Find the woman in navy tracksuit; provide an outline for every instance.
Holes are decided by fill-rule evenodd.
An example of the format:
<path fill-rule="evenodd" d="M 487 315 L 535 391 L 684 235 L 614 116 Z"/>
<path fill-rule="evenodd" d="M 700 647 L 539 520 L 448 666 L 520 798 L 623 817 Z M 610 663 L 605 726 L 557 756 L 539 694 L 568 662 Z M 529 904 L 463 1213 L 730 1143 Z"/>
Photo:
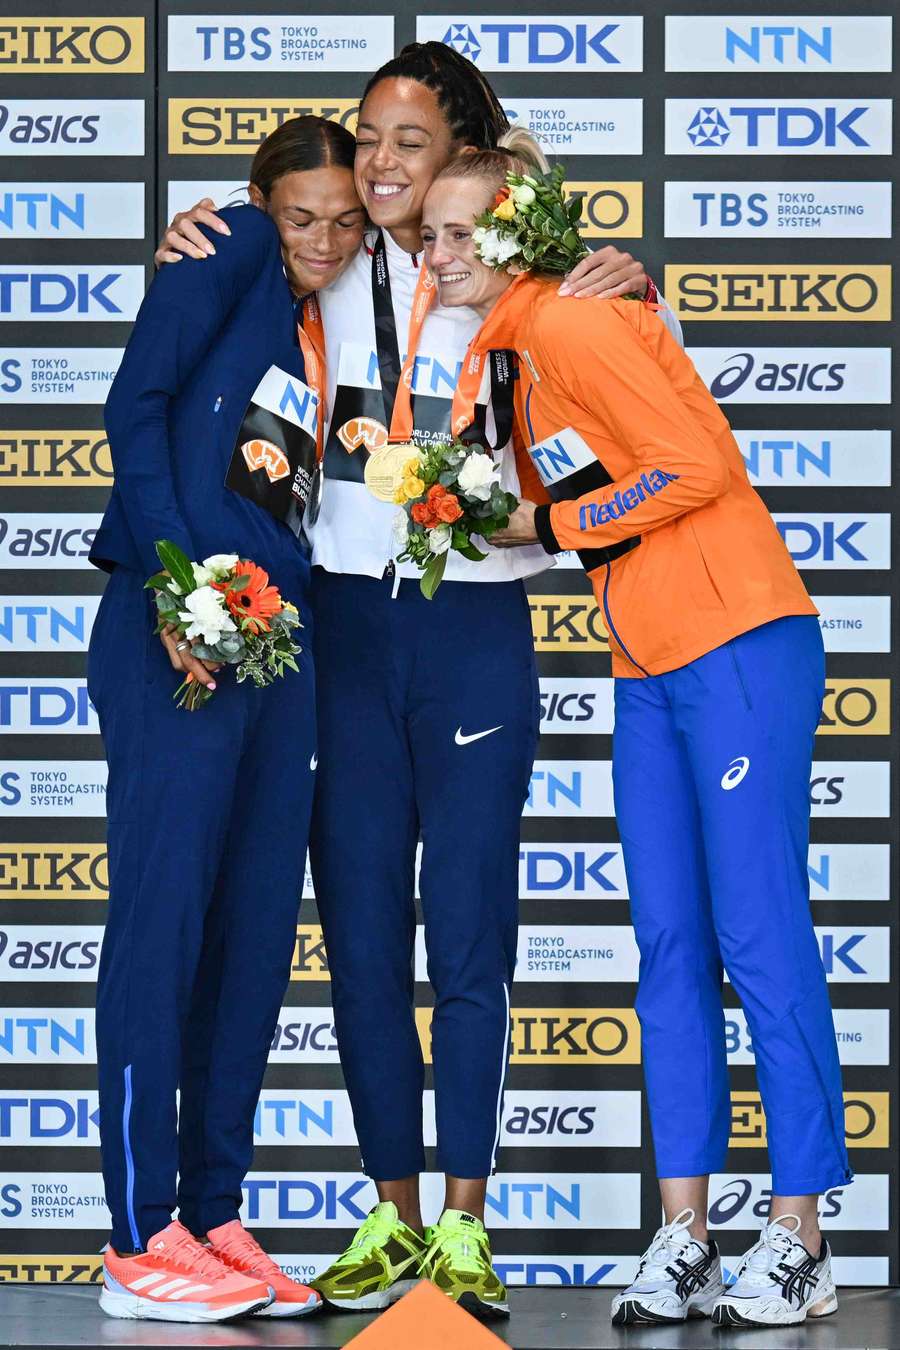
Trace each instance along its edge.
<path fill-rule="evenodd" d="M 251 1160 L 253 1115 L 292 959 L 314 778 L 316 741 L 307 549 L 281 520 L 224 485 L 241 421 L 256 386 L 272 365 L 302 380 L 305 370 L 297 336 L 295 295 L 329 283 L 352 260 L 361 240 L 362 212 L 352 184 L 353 138 L 335 125 L 307 117 L 303 135 L 282 136 L 267 162 L 268 177 L 277 180 L 261 211 L 245 205 L 226 212 L 232 236 L 218 240 L 215 256 L 160 269 L 142 306 L 105 410 L 116 483 L 90 559 L 110 574 L 89 649 L 89 689 L 98 711 L 109 767 L 108 795 L 110 902 L 97 994 L 97 1034 L 104 1178 L 116 1252 L 140 1251 L 169 1222 L 177 1204 L 182 1222 L 198 1236 L 237 1218 L 243 1178 Z M 182 655 L 154 634 L 154 612 L 143 582 L 159 568 L 154 541 L 171 538 L 195 561 L 216 553 L 236 553 L 257 562 L 301 615 L 299 669 L 263 690 L 237 682 L 228 666 L 216 673 L 214 698 L 196 714 L 177 709 L 172 700 Z"/>

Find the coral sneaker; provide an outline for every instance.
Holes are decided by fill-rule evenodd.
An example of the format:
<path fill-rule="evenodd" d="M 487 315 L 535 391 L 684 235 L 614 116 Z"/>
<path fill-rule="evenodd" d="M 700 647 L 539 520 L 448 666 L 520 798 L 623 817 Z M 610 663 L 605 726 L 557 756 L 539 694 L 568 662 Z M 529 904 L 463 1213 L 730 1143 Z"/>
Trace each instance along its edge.
<path fill-rule="evenodd" d="M 233 1220 L 208 1232 L 209 1249 L 219 1261 L 240 1274 L 263 1281 L 270 1286 L 275 1295 L 275 1300 L 259 1311 L 259 1315 L 267 1317 L 297 1317 L 316 1312 L 322 1305 L 322 1300 L 314 1290 L 291 1279 L 265 1252 L 250 1232 L 245 1229 L 239 1220 Z"/>
<path fill-rule="evenodd" d="M 100 1295 L 100 1307 L 108 1315 L 116 1318 L 181 1322 L 224 1322 L 258 1311 L 272 1302 L 273 1292 L 265 1281 L 238 1274 L 199 1242 L 178 1221 L 174 1221 L 149 1240 L 146 1251 L 132 1256 L 121 1256 L 109 1247 L 105 1255 L 103 1288 Z"/>

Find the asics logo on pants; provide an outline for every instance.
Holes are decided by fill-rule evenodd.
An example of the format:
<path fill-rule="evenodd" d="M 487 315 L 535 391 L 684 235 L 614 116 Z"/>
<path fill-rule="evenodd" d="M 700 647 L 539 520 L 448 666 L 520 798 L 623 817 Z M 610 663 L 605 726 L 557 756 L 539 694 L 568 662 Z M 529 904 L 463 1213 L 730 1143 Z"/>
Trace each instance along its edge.
<path fill-rule="evenodd" d="M 720 785 L 726 791 L 731 790 L 739 785 L 745 777 L 750 767 L 750 761 L 748 757 L 738 757 L 730 763 L 726 772 L 722 777 Z"/>

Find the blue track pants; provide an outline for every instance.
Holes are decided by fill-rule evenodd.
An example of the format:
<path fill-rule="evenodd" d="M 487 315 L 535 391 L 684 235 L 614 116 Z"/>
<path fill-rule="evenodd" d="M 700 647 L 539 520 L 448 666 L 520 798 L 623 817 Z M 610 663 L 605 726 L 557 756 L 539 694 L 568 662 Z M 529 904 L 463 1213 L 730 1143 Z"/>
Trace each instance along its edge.
<path fill-rule="evenodd" d="M 417 840 L 422 836 L 421 893 L 428 975 L 436 995 L 431 1035 L 436 1107 L 439 1169 L 459 1177 L 482 1178 L 493 1172 L 509 1037 L 509 993 L 516 957 L 520 817 L 529 786 L 539 723 L 538 686 L 526 594 L 520 583 L 443 583 L 432 602 L 422 597 L 417 581 L 403 580 L 392 599 L 392 582 L 313 569 L 320 746 L 311 850 L 313 877 L 329 962 L 337 1039 L 365 1169 L 376 1181 L 398 1179 L 424 1170 L 422 1116 L 423 1060 L 414 1014 L 414 869 Z"/>
<path fill-rule="evenodd" d="M 731 1119 L 721 988 L 723 966 L 743 1005 L 754 1044 L 758 1081 L 765 1113 L 774 1192 L 783 1195 L 816 1194 L 851 1179 L 845 1144 L 840 1069 L 826 982 L 811 919 L 807 868 L 810 768 L 824 685 L 824 656 L 817 618 L 797 616 L 763 625 L 673 672 L 652 678 L 616 680 L 614 755 L 615 801 L 641 963 L 637 1003 L 658 1174 L 663 1178 L 712 1174 L 724 1166 Z"/>
<path fill-rule="evenodd" d="M 166 1225 L 178 1205 L 182 1221 L 199 1235 L 238 1216 L 242 1181 L 251 1161 L 253 1116 L 292 960 L 314 777 L 315 711 L 310 627 L 301 632 L 300 671 L 263 690 L 236 683 L 233 671 L 220 671 L 213 700 L 194 714 L 175 708 L 171 698 L 179 680 L 153 630 L 148 598 L 138 575 L 117 568 L 108 582 L 92 637 L 89 659 L 89 687 L 100 721 L 109 767 L 107 799 L 110 897 L 97 994 L 97 1036 L 103 1169 L 115 1250 L 130 1252 Z M 176 1089 L 181 1088 L 181 1115 L 176 1117 Z"/>

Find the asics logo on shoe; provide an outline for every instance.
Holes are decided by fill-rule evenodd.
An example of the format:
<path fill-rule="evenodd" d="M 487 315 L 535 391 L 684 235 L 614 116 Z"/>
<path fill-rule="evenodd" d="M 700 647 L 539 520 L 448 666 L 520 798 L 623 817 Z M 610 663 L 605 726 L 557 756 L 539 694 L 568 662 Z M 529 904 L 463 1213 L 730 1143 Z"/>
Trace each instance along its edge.
<path fill-rule="evenodd" d="M 817 1261 L 813 1256 L 808 1257 L 794 1268 L 783 1262 L 776 1268 L 784 1274 L 781 1280 L 773 1271 L 772 1276 L 774 1282 L 780 1285 L 783 1297 L 789 1302 L 795 1304 L 799 1307 L 806 1303 L 814 1290 L 817 1280 Z"/>
<path fill-rule="evenodd" d="M 676 1269 L 668 1267 L 667 1271 L 675 1281 L 675 1288 L 678 1298 L 683 1300 L 705 1284 L 715 1260 L 714 1248 L 708 1253 L 702 1254 L 699 1260 L 692 1265 L 679 1257 L 675 1263 Z"/>
<path fill-rule="evenodd" d="M 482 731 L 470 734 L 464 734 L 460 725 L 454 736 L 455 743 L 459 746 L 463 746 L 481 739 L 494 733 L 502 729 L 503 723 L 492 728 Z"/>
<path fill-rule="evenodd" d="M 730 763 L 726 772 L 722 777 L 720 785 L 723 790 L 728 791 L 738 786 L 744 779 L 750 767 L 750 761 L 748 757 L 738 757 Z"/>

